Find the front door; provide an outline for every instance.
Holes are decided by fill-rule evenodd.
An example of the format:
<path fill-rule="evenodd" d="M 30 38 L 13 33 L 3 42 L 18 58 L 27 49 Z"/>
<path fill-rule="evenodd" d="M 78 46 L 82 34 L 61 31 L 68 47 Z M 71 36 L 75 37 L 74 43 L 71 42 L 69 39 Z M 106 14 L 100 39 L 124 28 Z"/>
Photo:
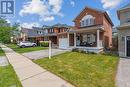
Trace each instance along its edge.
<path fill-rule="evenodd" d="M 127 42 L 127 56 L 130 57 L 130 36 L 127 36 L 127 40 L 126 38 Z"/>

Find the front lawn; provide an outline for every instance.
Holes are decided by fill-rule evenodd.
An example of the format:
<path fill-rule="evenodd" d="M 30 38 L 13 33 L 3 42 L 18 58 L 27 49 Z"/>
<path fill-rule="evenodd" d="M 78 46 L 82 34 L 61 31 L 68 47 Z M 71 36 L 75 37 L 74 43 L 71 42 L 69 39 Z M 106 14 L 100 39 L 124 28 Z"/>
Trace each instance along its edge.
<path fill-rule="evenodd" d="M 5 55 L 1 47 L 0 48 L 0 56 L 4 56 Z"/>
<path fill-rule="evenodd" d="M 5 46 L 7 46 L 15 51 L 19 53 L 23 53 L 35 51 L 48 49 L 49 48 L 42 47 L 36 46 L 38 47 L 31 47 L 21 48 L 19 47 L 15 44 L 8 44 Z"/>
<path fill-rule="evenodd" d="M 7 65 L 9 66 L 1 67 L 0 65 L 0 87 L 22 87 L 20 82 L 17 77 L 11 65 Z"/>
<path fill-rule="evenodd" d="M 34 62 L 38 64 L 42 67 L 52 72 L 66 80 L 73 84 L 77 87 L 115 87 L 115 78 L 116 70 L 118 62 L 118 57 L 114 56 L 99 55 L 93 54 L 85 54 L 74 52 L 69 52 L 62 54 L 52 57 L 52 59 L 44 58 L 45 59 L 34 60 Z"/>

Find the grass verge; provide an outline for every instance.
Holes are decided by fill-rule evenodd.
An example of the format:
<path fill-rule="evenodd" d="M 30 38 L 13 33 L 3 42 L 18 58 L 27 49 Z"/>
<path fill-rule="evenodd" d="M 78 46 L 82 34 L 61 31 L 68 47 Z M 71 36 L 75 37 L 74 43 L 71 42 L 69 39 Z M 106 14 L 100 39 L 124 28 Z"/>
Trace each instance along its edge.
<path fill-rule="evenodd" d="M 2 67 L 0 65 L 0 87 L 22 87 L 22 86 L 16 75 L 16 74 L 13 69 L 11 65 L 6 66 Z"/>
<path fill-rule="evenodd" d="M 101 55 L 91 54 L 86 54 L 74 52 L 69 52 L 62 54 L 52 57 L 52 59 L 44 58 L 45 59 L 34 60 L 34 62 L 38 64 L 42 67 L 50 71 L 66 80 L 73 84 L 77 87 L 115 87 L 115 78 L 116 70 L 118 63 L 118 57 L 114 56 Z"/>
<path fill-rule="evenodd" d="M 1 47 L 0 48 L 0 56 L 4 56 L 5 55 Z"/>
<path fill-rule="evenodd" d="M 40 46 L 35 47 L 31 47 L 21 48 L 19 47 L 15 44 L 8 44 L 5 46 L 7 46 L 15 51 L 19 53 L 23 53 L 35 51 L 44 50 L 49 49 L 45 47 L 38 47 Z"/>

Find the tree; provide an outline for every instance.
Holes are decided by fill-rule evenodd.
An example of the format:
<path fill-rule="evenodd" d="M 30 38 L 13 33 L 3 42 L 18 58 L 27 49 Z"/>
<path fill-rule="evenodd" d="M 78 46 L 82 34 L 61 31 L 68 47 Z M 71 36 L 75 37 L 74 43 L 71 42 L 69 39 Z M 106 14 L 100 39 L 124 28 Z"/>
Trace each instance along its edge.
<path fill-rule="evenodd" d="M 21 34 L 20 24 L 19 23 L 15 23 L 12 28 L 12 35 L 14 39 L 15 42 L 19 41 L 19 38 Z"/>
<path fill-rule="evenodd" d="M 6 19 L 0 18 L 0 42 L 5 43 L 9 43 L 10 41 L 11 36 L 12 26 L 11 28 L 9 23 L 6 22 L 8 21 L 4 20 Z"/>

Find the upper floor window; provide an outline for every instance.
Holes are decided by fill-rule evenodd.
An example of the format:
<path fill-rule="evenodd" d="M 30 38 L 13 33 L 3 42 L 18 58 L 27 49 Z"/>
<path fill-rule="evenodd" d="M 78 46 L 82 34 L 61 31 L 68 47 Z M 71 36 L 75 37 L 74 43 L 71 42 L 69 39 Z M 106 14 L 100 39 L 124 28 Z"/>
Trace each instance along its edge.
<path fill-rule="evenodd" d="M 37 34 L 43 34 L 43 32 L 41 31 L 37 31 Z"/>
<path fill-rule="evenodd" d="M 94 19 L 96 18 L 91 15 L 87 15 L 83 17 L 81 21 L 81 27 L 87 26 L 94 25 Z"/>
<path fill-rule="evenodd" d="M 50 29 L 50 33 L 53 33 L 54 31 L 54 29 Z"/>

